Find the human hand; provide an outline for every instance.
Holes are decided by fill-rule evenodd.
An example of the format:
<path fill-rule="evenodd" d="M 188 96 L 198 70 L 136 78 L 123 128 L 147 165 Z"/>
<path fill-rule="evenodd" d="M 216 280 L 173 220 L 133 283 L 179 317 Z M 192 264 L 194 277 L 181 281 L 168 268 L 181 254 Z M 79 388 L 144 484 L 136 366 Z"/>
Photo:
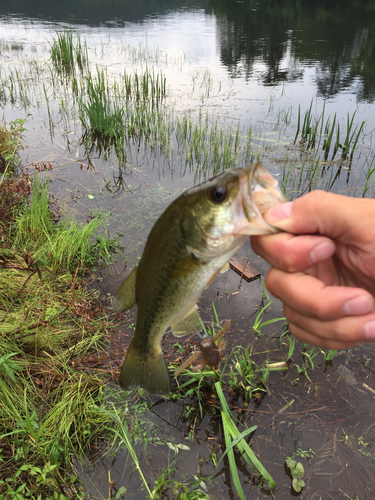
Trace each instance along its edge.
<path fill-rule="evenodd" d="M 290 331 L 299 339 L 310 344 L 332 349 L 341 349 L 367 341 L 375 341 L 375 200 L 353 198 L 320 191 L 315 191 L 291 202 L 273 207 L 264 215 L 265 221 L 287 232 L 270 235 L 251 237 L 251 243 L 254 251 L 270 263 L 272 267 L 266 278 L 266 285 L 270 292 L 282 300 L 284 304 L 284 313 L 290 324 Z"/>

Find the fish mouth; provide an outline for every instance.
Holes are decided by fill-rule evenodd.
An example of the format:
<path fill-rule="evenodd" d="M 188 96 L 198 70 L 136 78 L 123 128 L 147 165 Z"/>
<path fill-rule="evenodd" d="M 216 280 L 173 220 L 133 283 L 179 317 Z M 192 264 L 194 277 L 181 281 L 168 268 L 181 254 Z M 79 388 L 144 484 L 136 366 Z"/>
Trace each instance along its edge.
<path fill-rule="evenodd" d="M 278 229 L 270 225 L 263 219 L 263 215 L 267 210 L 273 206 L 287 201 L 280 189 L 278 181 L 264 168 L 260 162 L 253 162 L 248 168 L 247 172 L 243 174 L 240 180 L 240 189 L 242 197 L 243 209 L 251 227 L 251 234 L 255 235 L 268 234 L 278 232 Z"/>

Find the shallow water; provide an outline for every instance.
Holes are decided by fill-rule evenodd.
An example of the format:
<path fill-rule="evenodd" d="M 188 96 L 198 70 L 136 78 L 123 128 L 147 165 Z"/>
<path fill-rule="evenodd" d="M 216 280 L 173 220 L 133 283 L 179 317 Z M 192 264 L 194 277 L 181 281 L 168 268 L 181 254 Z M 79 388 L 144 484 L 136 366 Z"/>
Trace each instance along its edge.
<path fill-rule="evenodd" d="M 374 195 L 371 178 L 365 180 L 375 163 L 372 142 L 375 112 L 374 11 L 371 2 L 344 2 L 329 8 L 325 2 L 232 2 L 228 1 L 123 3 L 67 3 L 39 2 L 36 10 L 25 1 L 4 0 L 0 6 L 1 104 L 6 122 L 26 116 L 25 149 L 21 154 L 23 167 L 36 162 L 52 163 L 52 189 L 58 199 L 85 221 L 90 210 L 112 210 L 111 233 L 122 232 L 127 268 L 119 258 L 110 271 L 103 270 L 98 286 L 104 294 L 113 293 L 140 256 L 149 231 L 158 215 L 183 190 L 221 167 L 209 163 L 203 170 L 198 161 L 187 162 L 172 133 L 169 150 L 145 140 L 128 142 L 126 165 L 121 170 L 113 147 L 105 152 L 99 146 L 88 153 L 83 138 L 83 133 L 69 85 L 51 69 L 50 48 L 57 31 L 72 28 L 86 41 L 91 70 L 107 68 L 108 77 L 120 80 L 123 73 L 143 72 L 147 67 L 166 76 L 168 94 L 162 106 L 165 116 L 182 117 L 216 126 L 215 131 L 234 136 L 238 126 L 241 148 L 235 160 L 239 166 L 257 156 L 279 178 L 290 198 L 317 186 L 355 196 Z M 306 358 L 299 347 L 293 357 L 294 363 L 288 373 L 271 372 L 268 393 L 258 402 L 232 398 L 231 407 L 247 426 L 259 425 L 252 438 L 252 448 L 277 483 L 276 499 L 292 498 L 291 481 L 284 463 L 294 452 L 305 468 L 305 484 L 301 498 L 370 498 L 374 490 L 373 457 L 375 403 L 373 394 L 374 352 L 369 346 L 339 353 L 326 368 L 322 354 L 314 359 L 315 368 L 297 382 L 298 368 Z M 174 479 L 191 483 L 195 476 L 211 476 L 206 486 L 213 499 L 237 498 L 226 459 L 215 468 L 212 458 L 214 452 L 219 458 L 225 445 L 219 416 L 213 416 L 213 394 L 206 394 L 203 419 L 195 409 L 186 417 L 186 405 L 195 406 L 196 400 L 168 402 L 151 397 L 155 404 L 145 417 L 149 426 L 154 425 L 164 445 L 136 444 L 147 479 L 152 483 L 167 466 L 175 468 Z M 262 275 L 262 279 L 239 287 L 239 277 L 231 271 L 219 277 L 204 294 L 199 304 L 205 319 L 210 320 L 212 299 L 221 320 L 231 319 L 233 332 L 228 336 L 225 357 L 233 346 L 241 345 L 252 350 L 252 359 L 260 365 L 268 358 L 272 363 L 286 358 L 288 346 L 280 346 L 282 322 L 272 324 L 263 330 L 265 336 L 257 340 L 250 328 L 262 303 L 265 263 L 251 253 L 248 244 L 240 252 Z M 343 135 L 348 113 L 357 125 L 366 122 L 352 162 L 333 161 L 322 165 L 312 184 L 308 181 L 318 160 L 323 162 L 323 149 L 294 145 L 299 105 L 303 115 L 312 102 L 313 116 L 336 116 Z M 108 495 L 108 469 L 118 489 L 122 484 L 128 488 L 127 498 L 140 498 L 141 483 L 125 450 L 120 450 L 116 457 L 97 461 L 92 468 L 86 464 L 80 478 L 92 496 Z M 267 489 L 259 489 L 251 469 L 237 456 L 240 477 L 247 498 L 271 497 Z M 275 300 L 265 319 L 282 316 L 280 304 Z M 117 348 L 124 348 L 133 330 L 126 326 Z M 184 443 L 190 450 L 173 451 L 166 443 Z M 172 351 L 175 341 L 168 336 L 165 347 Z M 300 457 L 301 451 L 311 450 L 310 458 Z M 252 138 L 250 150 L 246 150 L 250 127 Z M 122 188 L 116 180 L 122 171 L 124 183 Z M 133 311 L 128 322 L 135 321 Z"/>

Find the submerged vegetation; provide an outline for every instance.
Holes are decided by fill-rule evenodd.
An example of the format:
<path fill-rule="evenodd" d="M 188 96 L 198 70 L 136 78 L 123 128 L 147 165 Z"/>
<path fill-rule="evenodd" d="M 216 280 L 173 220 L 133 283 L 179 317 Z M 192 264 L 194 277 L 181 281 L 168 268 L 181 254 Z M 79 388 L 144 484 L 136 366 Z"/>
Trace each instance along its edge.
<path fill-rule="evenodd" d="M 84 146 L 88 159 L 98 154 L 109 160 L 112 154 L 116 155 L 119 172 L 118 179 L 122 178 L 122 170 L 142 151 L 163 166 L 167 165 L 173 171 L 177 162 L 182 164 L 183 171 L 193 172 L 196 179 L 212 175 L 224 169 L 245 164 L 257 157 L 281 165 L 286 192 L 291 196 L 312 188 L 333 189 L 342 182 L 342 173 L 346 172 L 345 183 L 348 183 L 354 161 L 368 145 L 365 136 L 365 122 L 355 123 L 356 112 L 347 116 L 346 124 L 336 116 L 327 115 L 325 101 L 320 112 L 313 113 L 313 101 L 305 114 L 300 108 L 294 112 L 291 108 L 279 110 L 275 117 L 273 99 L 263 130 L 256 126 L 244 126 L 239 119 L 225 117 L 219 109 L 211 109 L 210 98 L 213 91 L 213 80 L 208 71 L 195 71 L 191 73 L 192 85 L 191 97 L 200 104 L 194 108 L 181 112 L 176 110 L 166 76 L 160 68 L 160 63 L 180 66 L 182 57 L 168 58 L 166 54 L 140 46 L 136 49 L 127 46 L 118 48 L 120 53 L 137 65 L 134 71 L 116 72 L 104 65 L 90 63 L 90 50 L 78 34 L 71 31 L 57 32 L 51 44 L 51 59 L 45 62 L 35 61 L 28 63 L 29 78 L 25 79 L 16 67 L 0 73 L 2 88 L 1 98 L 3 105 L 17 103 L 28 110 L 45 102 L 50 131 L 53 136 L 57 127 L 70 131 L 73 121 L 81 124 L 80 144 Z M 361 194 L 368 195 L 372 191 L 371 178 L 374 165 L 370 154 L 361 174 L 366 187 Z M 291 139 L 286 143 L 281 140 L 281 131 Z M 291 127 L 292 116 L 296 113 L 296 128 Z M 275 122 L 271 130 L 267 130 L 270 117 Z M 58 103 L 59 113 L 51 102 Z M 218 85 L 217 95 L 223 92 Z"/>

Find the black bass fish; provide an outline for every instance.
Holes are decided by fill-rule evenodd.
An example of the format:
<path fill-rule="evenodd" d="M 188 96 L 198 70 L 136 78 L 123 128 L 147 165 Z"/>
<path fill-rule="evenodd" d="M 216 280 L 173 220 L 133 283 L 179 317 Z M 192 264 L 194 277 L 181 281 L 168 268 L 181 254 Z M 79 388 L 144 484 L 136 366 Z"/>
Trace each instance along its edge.
<path fill-rule="evenodd" d="M 169 205 L 156 222 L 150 233 L 140 262 L 118 289 L 113 300 L 113 308 L 120 313 L 138 304 L 135 332 L 120 374 L 119 385 L 126 390 L 141 387 L 154 394 L 169 394 L 171 386 L 170 377 L 160 344 L 165 331 L 169 326 L 176 337 L 201 331 L 201 320 L 196 305 L 200 296 L 220 271 L 226 268 L 228 261 L 244 243 L 248 235 L 270 234 L 278 230 L 265 222 L 262 215 L 271 206 L 285 201 L 277 182 L 258 161 L 247 167 L 228 170 L 201 184 L 188 189 Z"/>

